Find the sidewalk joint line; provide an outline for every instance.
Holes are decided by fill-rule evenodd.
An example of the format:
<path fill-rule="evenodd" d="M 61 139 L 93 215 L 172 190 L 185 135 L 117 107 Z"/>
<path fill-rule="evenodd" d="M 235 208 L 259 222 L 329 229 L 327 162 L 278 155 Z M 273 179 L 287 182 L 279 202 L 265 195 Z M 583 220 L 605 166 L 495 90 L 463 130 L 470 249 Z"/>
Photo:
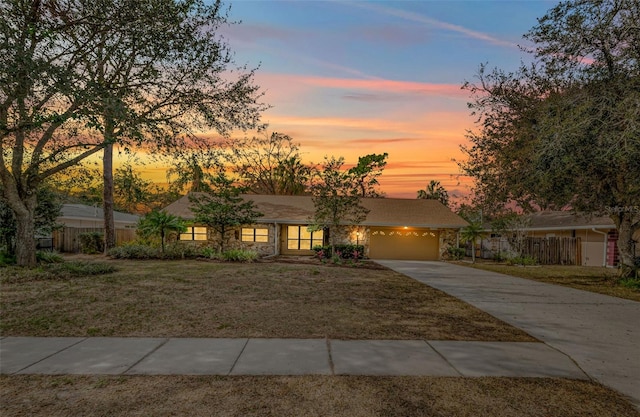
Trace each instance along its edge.
<path fill-rule="evenodd" d="M 15 375 L 22 371 L 43 361 L 62 352 L 83 342 L 89 339 L 89 337 L 86 337 L 82 338 L 77 342 L 63 348 L 49 355 L 18 370 L 10 374 L 11 375 Z"/>
<path fill-rule="evenodd" d="M 549 344 L 548 343 L 543 341 L 542 343 L 545 345 L 567 357 L 587 378 L 591 381 L 599 382 L 581 367 L 579 363 L 572 357 L 558 348 Z"/>
<path fill-rule="evenodd" d="M 234 361 L 232 365 L 226 375 L 227 376 L 229 376 L 232 372 L 247 346 L 250 339 L 251 338 L 247 338 L 240 352 Z"/>
<path fill-rule="evenodd" d="M 328 356 L 328 360 L 331 373 L 332 376 L 335 376 L 335 369 L 333 360 L 332 356 L 332 352 L 330 340 L 328 336 L 326 336 L 326 343 Z"/>
<path fill-rule="evenodd" d="M 464 377 L 465 377 L 447 358 L 432 345 L 430 344 L 428 340 L 423 340 L 427 346 L 428 346 L 452 368 L 459 376 Z"/>
<path fill-rule="evenodd" d="M 159 349 L 165 345 L 167 343 L 168 343 L 171 338 L 165 338 L 161 343 L 137 361 L 127 368 L 127 369 L 120 373 L 120 375 L 124 375 L 137 365 L 154 353 Z"/>

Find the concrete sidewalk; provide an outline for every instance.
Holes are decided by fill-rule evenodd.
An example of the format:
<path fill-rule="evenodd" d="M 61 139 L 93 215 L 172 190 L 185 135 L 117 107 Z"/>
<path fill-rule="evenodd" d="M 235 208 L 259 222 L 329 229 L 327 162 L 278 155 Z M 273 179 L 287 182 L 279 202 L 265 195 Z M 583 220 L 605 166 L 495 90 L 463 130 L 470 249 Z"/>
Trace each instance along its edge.
<path fill-rule="evenodd" d="M 362 375 L 392 376 L 399 375 L 458 376 L 562 377 L 588 379 L 569 357 L 542 343 L 520 342 L 476 342 L 397 340 L 262 339 L 132 338 L 70 338 L 7 337 L 0 339 L 0 374 L 40 374 L 185 375 Z"/>
<path fill-rule="evenodd" d="M 379 261 L 379 263 L 456 297 L 508 323 L 525 331 L 548 345 L 569 356 L 592 378 L 626 395 L 640 408 L 640 303 L 599 294 L 509 276 L 477 269 L 440 262 L 390 261 Z"/>

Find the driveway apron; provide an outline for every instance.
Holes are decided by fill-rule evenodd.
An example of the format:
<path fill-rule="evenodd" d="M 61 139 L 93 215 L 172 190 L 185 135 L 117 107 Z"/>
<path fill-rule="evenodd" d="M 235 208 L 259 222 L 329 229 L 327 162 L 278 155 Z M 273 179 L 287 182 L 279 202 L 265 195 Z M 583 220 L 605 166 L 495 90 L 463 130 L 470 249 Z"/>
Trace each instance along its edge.
<path fill-rule="evenodd" d="M 462 300 L 506 322 L 527 332 L 541 341 L 571 357 L 589 377 L 628 396 L 635 405 L 640 409 L 640 303 L 608 296 L 510 276 L 442 262 L 378 260 L 381 264 Z"/>

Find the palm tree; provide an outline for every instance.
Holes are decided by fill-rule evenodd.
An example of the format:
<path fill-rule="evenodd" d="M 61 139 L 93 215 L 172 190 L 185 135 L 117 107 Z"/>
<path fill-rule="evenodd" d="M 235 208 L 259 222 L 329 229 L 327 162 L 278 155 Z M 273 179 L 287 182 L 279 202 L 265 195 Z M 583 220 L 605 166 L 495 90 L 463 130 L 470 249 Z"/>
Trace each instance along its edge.
<path fill-rule="evenodd" d="M 484 231 L 481 222 L 470 222 L 470 224 L 461 230 L 460 236 L 463 241 L 472 243 L 472 263 L 475 263 L 475 244 L 478 238 L 482 237 L 484 235 Z"/>
<path fill-rule="evenodd" d="M 448 206 L 449 200 L 448 192 L 446 190 L 440 183 L 439 181 L 431 180 L 426 189 L 417 191 L 417 199 L 431 199 L 440 201 L 443 205 Z"/>
<path fill-rule="evenodd" d="M 138 224 L 138 229 L 143 236 L 159 236 L 161 240 L 161 247 L 163 254 L 165 250 L 165 237 L 172 232 L 184 232 L 186 229 L 183 219 L 177 216 L 169 214 L 164 211 L 152 211 L 140 220 Z"/>

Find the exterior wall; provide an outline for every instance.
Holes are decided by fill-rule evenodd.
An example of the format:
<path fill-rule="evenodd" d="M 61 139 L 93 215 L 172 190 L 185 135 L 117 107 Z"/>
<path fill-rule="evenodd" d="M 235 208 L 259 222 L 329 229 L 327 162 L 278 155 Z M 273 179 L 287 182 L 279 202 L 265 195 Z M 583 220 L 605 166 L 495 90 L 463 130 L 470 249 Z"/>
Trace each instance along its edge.
<path fill-rule="evenodd" d="M 445 255 L 449 247 L 457 247 L 459 241 L 458 236 L 458 230 L 454 229 L 441 229 L 439 236 L 439 260 L 445 259 Z"/>
<path fill-rule="evenodd" d="M 271 224 L 258 224 L 254 225 L 231 228 L 226 234 L 225 242 L 224 246 L 225 250 L 236 249 L 252 250 L 256 252 L 261 256 L 266 256 L 275 254 L 275 234 L 275 225 Z M 241 231 L 242 227 L 265 228 L 268 230 L 268 242 L 243 242 L 241 239 Z M 203 247 L 212 247 L 218 249 L 220 246 L 220 235 L 213 229 L 207 226 L 207 240 L 194 241 L 192 240 L 180 240 L 181 244 Z M 176 241 L 175 235 L 170 241 Z"/>

